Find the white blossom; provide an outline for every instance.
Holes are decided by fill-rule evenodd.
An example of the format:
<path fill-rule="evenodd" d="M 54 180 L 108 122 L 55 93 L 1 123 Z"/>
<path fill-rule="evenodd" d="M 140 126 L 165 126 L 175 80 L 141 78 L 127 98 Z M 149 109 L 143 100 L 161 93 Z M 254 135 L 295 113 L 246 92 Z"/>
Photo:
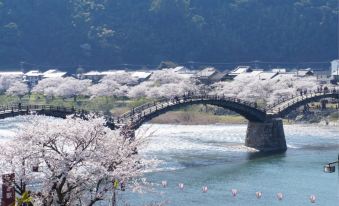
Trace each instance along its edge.
<path fill-rule="evenodd" d="M 7 90 L 13 82 L 18 81 L 16 77 L 12 76 L 0 76 L 0 93 L 3 93 L 7 91 Z"/>
<path fill-rule="evenodd" d="M 92 97 L 101 96 L 114 96 L 118 97 L 127 96 L 127 91 L 128 93 L 129 87 L 126 85 L 122 84 L 122 83 L 127 80 L 119 80 L 115 77 L 117 76 L 106 76 L 97 84 L 93 85 L 89 88 L 89 92 Z"/>
<path fill-rule="evenodd" d="M 141 148 L 145 143 L 145 139 L 136 137 L 134 140 L 121 136 L 119 131 L 112 131 L 104 126 L 105 122 L 104 118 L 89 118 L 88 121 L 77 118 L 57 119 L 51 119 L 47 121 L 39 117 L 30 116 L 22 126 L 16 136 L 10 141 L 0 145 L 0 167 L 1 173 L 15 173 L 16 181 L 16 190 L 21 193 L 30 189 L 25 186 L 30 185 L 36 185 L 31 191 L 35 205 L 78 205 L 81 199 L 81 205 L 91 205 L 96 202 L 106 199 L 113 189 L 119 189 L 112 184 L 118 180 L 119 186 L 123 183 L 128 185 L 131 178 L 136 178 L 142 176 L 143 172 L 155 162 L 151 160 L 145 160 L 138 154 L 136 150 Z M 38 173 L 32 170 L 33 166 L 38 166 Z"/>
<path fill-rule="evenodd" d="M 6 92 L 6 94 L 14 96 L 17 96 L 21 98 L 23 96 L 29 92 L 29 90 L 27 84 L 24 83 L 19 81 L 18 79 L 17 81 L 13 81 L 15 82 L 10 83 L 9 87 Z"/>
<path fill-rule="evenodd" d="M 57 91 L 59 86 L 63 83 L 65 79 L 60 77 L 61 78 L 47 78 L 40 81 L 38 83 L 33 89 L 32 92 L 34 92 L 42 94 L 48 97 L 55 96 L 56 96 L 56 91 Z"/>
<path fill-rule="evenodd" d="M 68 78 L 64 78 L 61 84 L 62 85 L 59 85 L 55 92 L 57 96 L 60 96 L 66 98 L 73 97 L 75 98 L 80 95 L 87 95 L 89 94 L 88 90 L 89 86 L 90 88 L 91 82 L 90 80 L 80 80 L 70 77 L 66 77 Z"/>

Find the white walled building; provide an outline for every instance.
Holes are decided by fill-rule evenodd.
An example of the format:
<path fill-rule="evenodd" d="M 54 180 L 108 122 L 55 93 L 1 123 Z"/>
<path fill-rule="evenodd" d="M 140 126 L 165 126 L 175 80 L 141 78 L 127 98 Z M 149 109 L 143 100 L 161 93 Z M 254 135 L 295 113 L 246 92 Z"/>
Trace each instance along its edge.
<path fill-rule="evenodd" d="M 82 74 L 82 77 L 85 79 L 89 79 L 93 81 L 93 82 L 97 82 L 105 76 L 105 74 L 100 73 L 102 72 L 96 71 L 92 71 Z"/>
<path fill-rule="evenodd" d="M 38 81 L 42 79 L 43 75 L 43 73 L 42 73 L 38 70 L 32 70 L 24 74 L 23 79 L 28 85 L 32 87 L 33 86 L 35 86 L 38 82 Z"/>
<path fill-rule="evenodd" d="M 333 60 L 331 63 L 331 78 L 338 81 L 339 79 L 339 59 L 335 59 L 337 60 Z"/>

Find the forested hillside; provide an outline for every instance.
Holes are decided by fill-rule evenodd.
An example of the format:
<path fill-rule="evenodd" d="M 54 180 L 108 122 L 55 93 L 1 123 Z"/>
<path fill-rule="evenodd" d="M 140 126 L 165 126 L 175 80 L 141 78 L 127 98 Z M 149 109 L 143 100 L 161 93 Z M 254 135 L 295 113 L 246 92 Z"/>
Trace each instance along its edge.
<path fill-rule="evenodd" d="M 206 62 L 230 62 L 259 60 L 266 61 L 329 61 L 337 56 L 337 5 L 336 0 L 0 0 L 0 66 L 16 67 L 22 61 L 51 65 L 96 65 L 101 66 L 125 63 L 136 64 L 157 64 L 164 60 L 171 60 L 177 62 L 199 61 Z"/>

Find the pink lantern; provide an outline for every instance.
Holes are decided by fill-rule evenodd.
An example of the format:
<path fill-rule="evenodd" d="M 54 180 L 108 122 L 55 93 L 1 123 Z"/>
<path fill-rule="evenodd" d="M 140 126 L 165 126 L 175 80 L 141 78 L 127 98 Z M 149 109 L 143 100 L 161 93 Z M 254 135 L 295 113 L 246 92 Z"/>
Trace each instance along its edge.
<path fill-rule="evenodd" d="M 232 189 L 231 192 L 233 197 L 236 197 L 238 192 L 238 190 L 236 189 Z"/>
<path fill-rule="evenodd" d="M 167 181 L 163 180 L 161 183 L 164 188 L 166 188 L 168 184 Z"/>
<path fill-rule="evenodd" d="M 203 186 L 202 188 L 202 192 L 205 193 L 208 191 L 208 187 L 207 186 Z"/>
<path fill-rule="evenodd" d="M 259 199 L 262 197 L 262 192 L 256 192 L 256 196 L 258 200 Z"/>
<path fill-rule="evenodd" d="M 178 185 L 179 189 L 183 190 L 184 188 L 184 184 L 183 183 L 179 183 Z"/>
<path fill-rule="evenodd" d="M 311 195 L 310 198 L 311 203 L 315 203 L 316 201 L 316 196 L 315 195 Z"/>
<path fill-rule="evenodd" d="M 277 199 L 281 201 L 282 200 L 284 196 L 283 193 L 279 192 L 278 194 L 277 192 Z"/>

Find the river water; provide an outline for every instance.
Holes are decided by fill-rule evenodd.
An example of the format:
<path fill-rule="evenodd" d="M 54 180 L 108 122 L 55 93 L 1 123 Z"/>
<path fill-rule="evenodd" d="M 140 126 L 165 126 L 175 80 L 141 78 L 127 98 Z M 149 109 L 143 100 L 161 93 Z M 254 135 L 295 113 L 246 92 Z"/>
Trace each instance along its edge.
<path fill-rule="evenodd" d="M 180 206 L 231 205 L 244 206 L 248 205 L 259 206 L 285 205 L 292 206 L 315 205 L 330 206 L 339 204 L 339 172 L 328 174 L 323 172 L 323 164 L 336 160 L 339 152 L 339 128 L 326 126 L 304 125 L 285 125 L 285 133 L 289 151 L 283 154 L 261 154 L 243 146 L 246 129 L 246 125 L 211 125 L 197 126 L 148 124 L 138 130 L 140 136 L 151 132 L 149 145 L 140 152 L 148 158 L 154 157 L 162 160 L 156 171 L 150 172 L 145 176 L 152 185 L 151 189 L 146 190 L 142 193 L 135 193 L 128 191 L 119 193 L 119 198 L 124 200 L 120 205 L 142 205 L 154 202 L 167 202 L 167 205 Z M 0 139 L 6 139 L 13 134 L 21 119 L 15 119 L 0 120 Z M 316 195 L 316 203 L 311 203 L 309 199 L 310 195 Z M 280 191 L 284 196 L 280 202 L 275 195 Z M 255 194 L 258 190 L 263 193 L 261 199 L 257 199 Z M 231 189 L 237 189 L 238 193 L 236 197 L 232 196 Z M 164 179 L 169 185 L 164 189 L 161 184 Z M 208 192 L 202 193 L 202 186 L 208 186 Z M 184 184 L 184 190 L 178 188 L 179 182 Z"/>
<path fill-rule="evenodd" d="M 246 125 L 213 125 L 195 126 L 173 125 L 145 125 L 141 130 L 155 131 L 151 138 L 150 146 L 143 150 L 144 154 L 156 157 L 164 161 L 159 167 L 159 171 L 148 174 L 147 179 L 154 184 L 154 191 L 148 192 L 135 196 L 135 194 L 123 194 L 124 199 L 128 199 L 131 205 L 142 205 L 156 200 L 157 202 L 167 201 L 169 205 L 181 206 L 230 205 L 244 206 L 249 205 L 265 205 L 269 206 L 274 205 L 300 206 L 305 205 L 339 205 L 339 178 L 338 173 L 327 174 L 323 172 L 323 165 L 330 161 L 336 161 L 339 151 L 339 128 L 322 126 L 306 125 L 285 125 L 285 132 L 288 148 L 287 153 L 272 155 L 263 155 L 243 146 L 246 132 Z M 280 191 L 284 196 L 282 201 L 277 200 L 276 195 Z M 310 195 L 316 195 L 316 203 L 311 203 L 309 199 Z M 258 190 L 263 193 L 261 199 L 257 199 L 255 194 Z M 169 185 L 164 189 L 161 184 L 161 180 L 166 180 Z M 238 189 L 237 197 L 232 196 L 231 189 Z M 201 192 L 203 185 L 208 187 L 208 193 Z M 184 190 L 178 189 L 178 183 L 184 183 Z"/>

